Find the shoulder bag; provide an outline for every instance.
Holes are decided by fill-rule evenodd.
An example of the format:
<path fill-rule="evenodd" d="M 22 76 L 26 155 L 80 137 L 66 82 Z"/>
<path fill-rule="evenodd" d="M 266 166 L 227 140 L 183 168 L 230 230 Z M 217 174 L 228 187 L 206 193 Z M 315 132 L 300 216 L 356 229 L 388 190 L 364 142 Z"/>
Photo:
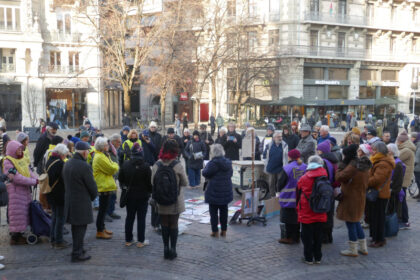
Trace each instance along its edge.
<path fill-rule="evenodd" d="M 379 195 L 379 193 L 388 182 L 389 182 L 391 178 L 392 177 L 388 178 L 382 186 L 377 190 L 373 188 L 368 188 L 367 192 L 366 193 L 366 200 L 370 202 L 374 202 L 378 199 Z"/>

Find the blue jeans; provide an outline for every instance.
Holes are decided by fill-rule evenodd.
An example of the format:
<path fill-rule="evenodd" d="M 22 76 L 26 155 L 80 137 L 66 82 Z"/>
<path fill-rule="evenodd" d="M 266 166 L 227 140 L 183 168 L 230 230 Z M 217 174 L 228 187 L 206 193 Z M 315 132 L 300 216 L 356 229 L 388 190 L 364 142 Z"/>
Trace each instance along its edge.
<path fill-rule="evenodd" d="M 111 194 L 108 208 L 107 210 L 107 214 L 110 216 L 114 213 L 115 209 L 115 205 L 117 198 L 117 197 L 116 193 L 112 193 L 114 194 Z"/>
<path fill-rule="evenodd" d="M 201 177 L 201 169 L 198 169 L 188 168 L 188 178 L 190 186 L 195 187 L 200 185 Z"/>
<path fill-rule="evenodd" d="M 359 239 L 365 239 L 365 235 L 360 223 L 361 222 L 346 222 L 346 225 L 348 230 L 349 240 L 354 242 L 358 240 Z"/>
<path fill-rule="evenodd" d="M 65 223 L 64 206 L 65 205 L 59 205 L 53 204 L 51 205 L 52 211 L 50 238 L 51 243 L 62 243 L 63 241 L 63 228 Z"/>

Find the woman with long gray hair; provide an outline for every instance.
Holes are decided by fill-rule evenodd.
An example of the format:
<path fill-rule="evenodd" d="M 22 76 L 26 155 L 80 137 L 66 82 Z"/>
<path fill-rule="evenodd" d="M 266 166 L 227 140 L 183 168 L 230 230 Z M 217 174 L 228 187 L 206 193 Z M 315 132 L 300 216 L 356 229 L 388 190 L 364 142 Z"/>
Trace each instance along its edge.
<path fill-rule="evenodd" d="M 233 199 L 232 183 L 231 179 L 233 172 L 232 167 L 232 163 L 229 159 L 225 158 L 225 152 L 222 145 L 218 144 L 211 145 L 210 154 L 211 159 L 207 164 L 201 174 L 208 180 L 208 185 L 205 194 L 205 202 L 209 204 L 209 209 L 211 220 L 210 219 L 212 231 L 211 236 L 214 237 L 219 237 L 218 223 L 220 219 L 221 229 L 221 236 L 226 238 L 228 214 L 228 205 Z"/>

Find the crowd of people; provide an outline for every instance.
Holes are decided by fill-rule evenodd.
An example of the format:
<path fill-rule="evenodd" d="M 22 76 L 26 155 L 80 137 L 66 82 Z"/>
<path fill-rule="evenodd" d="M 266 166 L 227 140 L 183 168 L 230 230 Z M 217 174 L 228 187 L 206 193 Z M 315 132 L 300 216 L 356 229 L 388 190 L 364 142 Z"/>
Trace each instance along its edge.
<path fill-rule="evenodd" d="M 94 223 L 93 209 L 97 209 L 96 224 L 96 239 L 111 240 L 114 234 L 105 225 L 121 217 L 115 213 L 118 185 L 122 190 L 120 205 L 126 208 L 125 231 L 125 247 L 136 245 L 139 249 L 150 244 L 145 235 L 147 211 L 150 204 L 152 228 L 161 231 L 164 248 L 164 258 L 171 260 L 177 258 L 178 218 L 185 211 L 184 188 L 203 188 L 209 208 L 212 238 L 227 237 L 228 204 L 233 200 L 232 183 L 232 161 L 240 160 L 243 139 L 256 130 L 247 122 L 241 136 L 234 122 L 226 124 L 213 116 L 209 132 L 205 123 L 191 133 L 187 125 L 181 132 L 181 120 L 175 115 L 175 126 L 167 129 L 165 137 L 159 133 L 155 121 L 146 129 L 140 132 L 125 125 L 119 134 L 113 134 L 108 138 L 86 121 L 78 133 L 64 138 L 57 135 L 58 125 L 50 122 L 38 140 L 31 160 L 28 149 L 29 137 L 21 131 L 14 142 L 3 135 L 2 147 L 5 155 L 2 172 L 8 176 L 7 189 L 9 197 L 8 218 L 11 245 L 26 244 L 25 233 L 30 225 L 29 210 L 33 189 L 38 183 L 40 174 L 47 174 L 51 191 L 39 194 L 43 208 L 51 213 L 50 243 L 53 248 L 60 249 L 72 246 L 72 262 L 90 260 L 83 244 L 88 224 Z M 277 197 L 281 207 L 281 243 L 290 245 L 302 242 L 304 246 L 303 263 L 320 264 L 322 257 L 322 244 L 333 242 L 334 217 L 344 221 L 348 230 L 348 248 L 340 252 L 345 256 L 368 255 L 368 247 L 377 248 L 386 245 L 385 232 L 386 215 L 397 213 L 401 229 L 410 229 L 406 196 L 413 177 L 420 186 L 420 133 L 403 131 L 390 131 L 366 125 L 363 132 L 356 126 L 347 132 L 341 144 L 330 134 L 329 126 L 293 121 L 290 125 L 283 125 L 281 133 L 268 123 L 266 135 L 261 139 L 255 134 L 254 160 L 263 160 L 267 178 L 269 198 Z M 325 185 L 331 186 L 331 198 L 338 202 L 328 204 L 328 209 L 316 210 L 311 198 L 315 191 Z M 71 225 L 72 244 L 64 240 L 66 222 Z M 369 244 L 362 227 L 368 227 L 371 240 Z M 135 241 L 132 230 L 137 219 L 137 237 Z M 213 138 L 218 125 L 217 138 Z"/>

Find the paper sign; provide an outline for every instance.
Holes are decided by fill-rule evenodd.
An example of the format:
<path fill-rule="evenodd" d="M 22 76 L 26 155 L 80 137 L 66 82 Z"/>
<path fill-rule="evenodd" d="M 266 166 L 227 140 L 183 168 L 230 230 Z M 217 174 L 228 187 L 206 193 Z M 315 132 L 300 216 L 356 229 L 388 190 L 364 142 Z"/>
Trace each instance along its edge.
<path fill-rule="evenodd" d="M 255 188 L 257 189 L 254 189 L 254 196 L 252 200 L 252 192 L 251 190 L 243 192 L 242 197 L 242 216 L 250 216 L 254 213 L 252 212 L 257 212 L 258 205 L 259 199 L 259 188 Z"/>

